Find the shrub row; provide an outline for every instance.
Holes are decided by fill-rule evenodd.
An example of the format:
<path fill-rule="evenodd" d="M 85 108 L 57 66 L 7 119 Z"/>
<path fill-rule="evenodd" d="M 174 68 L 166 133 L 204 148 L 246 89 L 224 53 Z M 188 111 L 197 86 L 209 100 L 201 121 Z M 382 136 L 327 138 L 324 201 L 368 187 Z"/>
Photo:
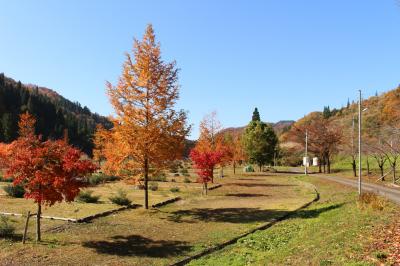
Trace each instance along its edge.
<path fill-rule="evenodd" d="M 102 183 L 111 182 L 119 180 L 119 177 L 115 176 L 112 176 L 106 175 L 102 173 L 96 173 L 94 174 L 93 174 L 89 177 L 87 177 L 87 183 L 92 186 L 97 185 Z"/>

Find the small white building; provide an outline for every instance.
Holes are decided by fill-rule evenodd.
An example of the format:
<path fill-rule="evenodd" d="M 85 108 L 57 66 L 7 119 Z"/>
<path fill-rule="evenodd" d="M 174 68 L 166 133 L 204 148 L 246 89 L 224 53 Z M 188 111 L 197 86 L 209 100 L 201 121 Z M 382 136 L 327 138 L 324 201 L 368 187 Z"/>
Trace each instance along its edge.
<path fill-rule="evenodd" d="M 303 166 L 305 166 L 309 167 L 310 165 L 310 158 L 308 157 L 303 157 Z"/>

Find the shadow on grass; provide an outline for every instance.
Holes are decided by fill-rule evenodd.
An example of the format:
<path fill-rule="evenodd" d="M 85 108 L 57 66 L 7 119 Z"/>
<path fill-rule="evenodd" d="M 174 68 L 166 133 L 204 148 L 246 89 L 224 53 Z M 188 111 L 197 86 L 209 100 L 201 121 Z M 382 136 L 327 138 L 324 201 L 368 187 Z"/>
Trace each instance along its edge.
<path fill-rule="evenodd" d="M 256 173 L 250 174 L 252 173 L 246 173 L 246 176 L 255 177 L 263 177 L 272 176 L 271 173 L 267 172 L 269 173 L 265 172 L 267 173 Z"/>
<path fill-rule="evenodd" d="M 320 214 L 333 210 L 337 209 L 343 206 L 346 203 L 341 203 L 339 204 L 334 204 L 326 207 L 314 209 L 301 210 L 297 211 L 290 216 L 290 218 L 302 218 L 300 219 L 314 218 L 318 217 Z"/>
<path fill-rule="evenodd" d="M 222 208 L 216 209 L 204 208 L 199 209 L 183 210 L 172 212 L 168 219 L 175 222 L 193 223 L 194 221 L 215 222 L 238 223 L 266 222 L 275 217 L 284 215 L 288 211 L 280 210 L 263 210 L 256 208 Z"/>
<path fill-rule="evenodd" d="M 297 185 L 278 184 L 274 184 L 260 183 L 227 183 L 223 185 L 226 186 L 233 186 L 250 187 L 293 187 Z"/>
<path fill-rule="evenodd" d="M 0 239 L 3 239 L 8 240 L 14 242 L 18 242 L 22 241 L 23 236 L 21 235 L 23 234 L 6 234 L 8 235 L 4 235 L 0 236 Z"/>
<path fill-rule="evenodd" d="M 264 194 L 260 194 L 244 193 L 229 193 L 231 194 L 227 194 L 224 196 L 233 197 L 245 198 L 258 197 L 267 197 L 270 195 Z"/>
<path fill-rule="evenodd" d="M 221 208 L 217 209 L 203 208 L 202 209 L 182 210 L 172 212 L 168 219 L 178 223 L 193 223 L 194 221 L 213 222 L 236 223 L 243 223 L 266 222 L 270 221 L 273 218 L 281 217 L 288 213 L 288 211 L 282 210 L 264 210 L 257 208 Z M 301 218 L 305 219 L 318 217 L 322 213 L 339 208 L 344 204 L 336 204 L 330 206 L 316 209 L 306 210 L 299 210 L 290 215 L 290 218 Z"/>
<path fill-rule="evenodd" d="M 190 251 L 192 247 L 186 244 L 187 242 L 163 240 L 154 240 L 138 235 L 131 235 L 129 236 L 114 236 L 111 241 L 92 241 L 84 242 L 83 246 L 88 248 L 95 249 L 97 253 L 102 254 L 114 255 L 121 256 L 128 256 L 151 257 L 157 258 L 170 257 L 176 256 L 186 252 Z"/>

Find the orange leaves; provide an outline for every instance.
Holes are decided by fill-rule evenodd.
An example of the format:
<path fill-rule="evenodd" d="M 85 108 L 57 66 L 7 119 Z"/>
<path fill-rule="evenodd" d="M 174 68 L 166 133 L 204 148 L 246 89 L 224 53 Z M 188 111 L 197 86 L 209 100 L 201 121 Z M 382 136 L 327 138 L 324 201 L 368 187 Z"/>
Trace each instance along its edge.
<path fill-rule="evenodd" d="M 98 128 L 95 137 L 95 149 L 94 154 L 97 160 L 105 160 L 104 168 L 108 171 L 115 171 L 127 176 L 135 176 L 139 170 L 144 174 L 149 171 L 145 166 L 146 160 L 152 169 L 164 166 L 169 161 L 177 159 L 181 156 L 184 146 L 184 141 L 190 129 L 186 125 L 186 113 L 182 111 L 176 111 L 174 108 L 179 96 L 178 71 L 175 66 L 175 62 L 167 63 L 161 59 L 160 45 L 156 42 L 155 36 L 152 26 L 148 25 L 142 41 L 135 40 L 132 53 L 127 53 L 122 72 L 118 83 L 115 87 L 111 83 L 107 83 L 107 92 L 116 114 L 113 129 L 109 130 Z"/>
<path fill-rule="evenodd" d="M 400 87 L 396 89 L 385 94 L 383 98 L 384 101 L 383 106 L 382 114 L 383 118 L 384 121 L 393 122 L 399 122 L 400 112 Z"/>
<path fill-rule="evenodd" d="M 27 112 L 20 115 L 20 119 L 18 124 L 19 128 L 19 133 L 20 137 L 33 137 L 35 133 L 35 127 L 36 119 L 31 115 Z"/>

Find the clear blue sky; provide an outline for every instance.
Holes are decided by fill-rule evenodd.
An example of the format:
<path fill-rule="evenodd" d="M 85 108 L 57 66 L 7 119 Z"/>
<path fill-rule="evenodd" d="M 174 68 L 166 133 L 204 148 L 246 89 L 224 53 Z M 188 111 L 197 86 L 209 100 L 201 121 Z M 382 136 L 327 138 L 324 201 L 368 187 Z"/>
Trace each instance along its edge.
<path fill-rule="evenodd" d="M 358 89 L 363 89 L 365 97 L 391 89 L 400 84 L 400 0 L 334 0 L 329 1 L 313 0 L 238 1 L 232 0 L 187 1 L 169 0 L 147 1 L 121 0 L 18 1 L 0 0 L 0 72 L 25 83 L 32 83 L 51 88 L 73 101 L 78 101 L 92 110 L 104 115 L 112 114 L 112 109 L 105 94 L 105 80 L 115 83 L 120 73 L 125 51 L 130 51 L 134 37 L 141 38 L 147 23 L 152 23 L 162 47 L 163 55 L 166 60 L 175 59 L 180 69 L 181 97 L 179 107 L 189 111 L 190 121 L 195 127 L 191 137 L 196 139 L 198 123 L 206 113 L 216 110 L 224 127 L 241 126 L 247 123 L 255 106 L 259 108 L 263 120 L 274 122 L 286 119 L 297 119 L 314 110 L 322 110 L 323 106 L 339 107 L 356 98 Z"/>

